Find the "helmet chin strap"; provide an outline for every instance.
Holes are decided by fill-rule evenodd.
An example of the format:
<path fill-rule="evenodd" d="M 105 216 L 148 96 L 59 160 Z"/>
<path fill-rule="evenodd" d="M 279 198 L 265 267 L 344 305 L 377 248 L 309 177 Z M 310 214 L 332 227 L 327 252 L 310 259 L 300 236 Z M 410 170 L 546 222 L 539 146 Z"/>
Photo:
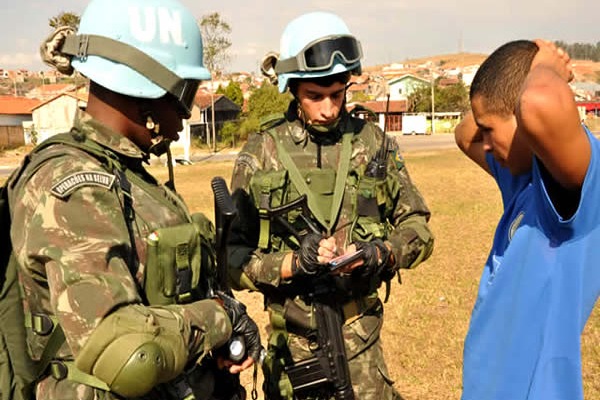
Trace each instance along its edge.
<path fill-rule="evenodd" d="M 160 124 L 154 122 L 150 110 L 144 113 L 146 117 L 146 127 L 150 134 L 152 143 L 148 151 L 149 154 L 153 154 L 158 157 L 166 153 L 167 157 L 167 163 L 169 178 L 165 185 L 175 192 L 174 177 L 172 154 L 170 148 L 171 140 L 163 137 L 160 133 Z"/>
<path fill-rule="evenodd" d="M 299 101 L 297 101 L 298 108 L 297 110 L 298 118 L 304 122 L 304 126 L 309 132 L 319 134 L 326 134 L 330 132 L 334 131 L 338 128 L 341 117 L 341 110 L 335 120 L 327 124 L 317 124 L 312 122 L 306 115 Z"/>
<path fill-rule="evenodd" d="M 158 157 L 165 153 L 169 149 L 170 141 L 164 138 L 160 133 L 160 123 L 155 123 L 150 112 L 145 113 L 146 119 L 146 127 L 149 131 L 152 144 L 148 150 L 148 153 L 156 155 Z"/>
<path fill-rule="evenodd" d="M 150 135 L 151 145 L 147 150 L 148 154 L 153 154 L 158 157 L 164 154 L 168 151 L 170 144 L 170 140 L 164 138 L 160 133 L 160 124 L 155 122 L 152 116 L 152 112 L 148 108 L 144 107 L 141 112 L 143 120 L 145 118 L 145 126 L 148 131 Z"/>

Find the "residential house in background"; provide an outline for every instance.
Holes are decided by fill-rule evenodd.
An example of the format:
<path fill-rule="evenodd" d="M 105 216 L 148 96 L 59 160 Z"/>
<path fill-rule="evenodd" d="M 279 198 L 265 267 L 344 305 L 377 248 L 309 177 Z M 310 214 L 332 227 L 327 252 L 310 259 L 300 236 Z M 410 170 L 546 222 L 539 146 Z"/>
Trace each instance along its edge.
<path fill-rule="evenodd" d="M 354 113 L 361 118 L 369 120 L 378 124 L 381 129 L 383 130 L 386 123 L 386 107 L 387 109 L 387 132 L 396 132 L 402 130 L 402 115 L 407 112 L 407 100 L 390 100 L 388 105 L 387 101 L 383 100 L 374 100 L 357 103 L 350 103 L 346 106 L 349 111 Z"/>
<path fill-rule="evenodd" d="M 390 97 L 390 101 L 394 101 L 407 100 L 411 93 L 412 93 L 420 86 L 429 86 L 430 82 L 426 79 L 410 74 L 406 74 L 401 76 L 394 78 L 388 81 L 388 85 Z"/>
<path fill-rule="evenodd" d="M 463 82 L 466 86 L 470 86 L 471 85 L 476 73 L 481 65 L 477 64 L 476 65 L 472 65 L 466 66 L 461 69 L 460 75 Z"/>
<path fill-rule="evenodd" d="M 32 109 L 41 102 L 36 99 L 31 99 L 23 97 L 7 96 L 0 96 L 0 148 L 13 148 L 21 146 L 26 143 L 26 138 L 24 126 L 31 125 L 32 117 Z"/>
<path fill-rule="evenodd" d="M 37 141 L 38 143 L 53 135 L 60 133 L 69 131 L 73 125 L 73 122 L 78 109 L 85 109 L 87 105 L 88 94 L 86 89 L 85 90 L 75 91 L 61 93 L 39 104 L 32 109 L 33 126 L 37 133 Z"/>
<path fill-rule="evenodd" d="M 350 79 L 349 85 L 347 86 L 346 97 L 347 102 L 360 101 L 371 99 L 370 92 L 371 94 L 370 81 L 370 76 L 366 74 L 359 75 L 361 76 L 352 75 Z"/>
<path fill-rule="evenodd" d="M 208 144 L 212 143 L 213 103 L 214 105 L 214 123 L 217 142 L 219 139 L 219 132 L 225 122 L 237 120 L 242 108 L 225 96 L 221 94 L 212 94 L 206 90 L 200 89 L 196 95 L 192 112 L 189 122 L 192 138 L 200 139 L 203 142 Z"/>
<path fill-rule="evenodd" d="M 69 92 L 82 91 L 83 87 L 79 87 L 74 84 L 70 83 L 58 83 L 54 84 L 47 84 L 38 86 L 26 93 L 25 96 L 31 98 L 35 98 L 44 101 L 50 100 L 62 94 Z"/>

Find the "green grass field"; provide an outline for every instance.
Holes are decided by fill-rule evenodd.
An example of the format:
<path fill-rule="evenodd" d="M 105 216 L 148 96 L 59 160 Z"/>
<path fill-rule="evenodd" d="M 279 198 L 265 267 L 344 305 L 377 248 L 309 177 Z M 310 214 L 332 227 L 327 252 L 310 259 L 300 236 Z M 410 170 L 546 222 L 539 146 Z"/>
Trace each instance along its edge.
<path fill-rule="evenodd" d="M 431 227 L 436 237 L 436 245 L 432 257 L 415 270 L 403 271 L 403 285 L 393 284 L 391 297 L 385 308 L 385 319 L 383 337 L 386 359 L 397 388 L 406 400 L 438 400 L 459 399 L 461 391 L 461 376 L 463 344 L 483 265 L 488 253 L 496 224 L 501 214 L 500 196 L 493 180 L 457 150 L 445 150 L 436 152 L 407 154 L 405 158 L 413 180 L 420 189 L 432 211 Z M 212 197 L 209 179 L 219 174 L 229 182 L 232 162 L 176 167 L 176 186 L 193 211 L 201 211 L 213 218 Z M 600 399 L 600 307 L 595 308 L 582 337 L 584 386 L 586 399 Z M 266 315 L 262 310 L 262 297 L 257 294 L 241 294 L 241 298 L 249 305 L 250 312 L 260 325 L 265 338 Z M 153 167 L 153 172 L 165 180 L 167 175 L 165 167 Z M 250 386 L 251 373 L 244 371 L 244 381 Z"/>

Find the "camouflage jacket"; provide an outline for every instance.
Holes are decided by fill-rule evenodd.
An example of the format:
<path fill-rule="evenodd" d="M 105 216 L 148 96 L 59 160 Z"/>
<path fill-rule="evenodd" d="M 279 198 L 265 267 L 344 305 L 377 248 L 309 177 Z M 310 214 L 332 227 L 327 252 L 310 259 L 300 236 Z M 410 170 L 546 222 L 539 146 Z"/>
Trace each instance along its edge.
<path fill-rule="evenodd" d="M 35 156 L 48 158 L 32 175 L 20 179 L 9 194 L 12 218 L 11 236 L 15 254 L 19 262 L 26 312 L 46 314 L 59 322 L 67 338 L 57 356 L 70 361 L 76 356 L 103 318 L 119 307 L 134 304 L 144 304 L 149 314 L 153 313 L 154 307 L 147 304 L 144 289 L 149 248 L 147 239 L 156 229 L 189 223 L 191 217 L 182 200 L 178 195 L 156 181 L 143 167 L 144 154 L 128 139 L 93 120 L 89 115 L 83 113 L 77 118 L 73 132 L 85 136 L 103 147 L 131 172 L 129 180 L 119 176 L 116 170 L 110 171 L 98 159 L 82 150 L 62 145 L 50 145 Z M 203 356 L 214 346 L 227 340 L 231 327 L 225 311 L 213 301 L 207 299 L 192 311 L 184 306 L 170 305 L 168 309 L 183 319 L 198 336 L 187 338 L 190 359 Z M 96 397 L 92 388 L 66 380 L 56 381 L 50 376 L 38 384 L 38 398 L 84 399 Z M 44 337 L 32 335 L 30 342 L 32 357 L 39 358 L 45 345 Z M 131 205 L 132 218 L 131 229 L 127 227 L 124 204 L 129 201 Z M 130 200 L 120 186 L 125 180 L 130 184 Z M 135 242 L 133 247 L 130 238 L 131 232 Z M 102 394 L 107 398 L 112 398 L 110 394 Z"/>
<path fill-rule="evenodd" d="M 284 119 L 270 121 L 262 132 L 250 136 L 237 158 L 232 176 L 231 187 L 239 206 L 240 219 L 234 225 L 230 236 L 229 257 L 233 285 L 241 289 L 262 290 L 268 297 L 288 296 L 286 290 L 290 283 L 281 279 L 280 269 L 285 253 L 294 249 L 272 236 L 269 248 L 259 248 L 257 239 L 260 235 L 259 202 L 257 190 L 252 186 L 257 177 L 275 171 L 273 181 L 277 181 L 278 171 L 282 177 L 279 202 L 284 203 L 292 200 L 300 193 L 289 180 L 279 152 L 281 148 L 290 153 L 294 162 L 304 173 L 307 182 L 313 170 L 339 171 L 341 163 L 343 134 L 352 135 L 349 171 L 345 180 L 344 193 L 337 219 L 332 224 L 331 234 L 336 237 L 338 247 L 345 247 L 354 241 L 366 241 L 379 237 L 390 242 L 396 261 L 394 269 L 414 267 L 431 255 L 433 245 L 433 238 L 427 223 L 430 213 L 421 195 L 411 180 L 396 142 L 389 136 L 390 149 L 387 165 L 387 178 L 375 190 L 383 194 L 379 208 L 381 213 L 377 218 L 376 233 L 371 228 L 361 232 L 357 225 L 357 197 L 361 190 L 367 164 L 381 145 L 384 134 L 376 125 L 344 114 L 339 124 L 338 131 L 325 134 L 309 134 L 299 120 L 292 118 L 289 110 Z M 376 288 L 371 285 L 368 293 L 358 293 L 377 297 Z M 279 145 L 275 142 L 274 137 L 280 141 Z M 328 188 L 333 192 L 333 184 Z"/>

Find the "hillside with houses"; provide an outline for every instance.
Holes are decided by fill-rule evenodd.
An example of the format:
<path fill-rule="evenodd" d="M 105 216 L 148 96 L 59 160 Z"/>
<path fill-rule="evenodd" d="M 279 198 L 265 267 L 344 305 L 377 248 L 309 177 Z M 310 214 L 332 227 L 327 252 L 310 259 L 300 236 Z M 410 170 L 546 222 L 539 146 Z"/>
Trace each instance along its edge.
<path fill-rule="evenodd" d="M 458 53 L 408 60 L 390 64 L 363 67 L 362 75 L 353 77 L 347 93 L 347 105 L 350 110 L 356 109 L 367 118 L 371 118 L 383 126 L 387 124 L 388 132 L 402 132 L 404 117 L 415 111 L 409 101 L 413 93 L 420 88 L 431 87 L 432 83 L 437 87 L 451 87 L 458 84 L 468 88 L 481 62 L 486 58 L 486 54 Z M 68 130 L 78 109 L 85 109 L 87 102 L 87 80 L 81 76 L 66 77 L 54 71 L 5 70 L 0 68 L 0 149 L 15 147 L 38 142 L 56 133 Z M 192 116 L 185 125 L 185 132 L 181 135 L 184 147 L 193 138 L 206 141 L 210 146 L 211 131 L 217 130 L 217 141 L 220 128 L 228 121 L 239 121 L 244 114 L 251 93 L 263 84 L 265 78 L 249 73 L 226 74 L 220 79 L 203 82 L 196 96 Z M 600 119 L 600 62 L 573 60 L 575 78 L 571 85 L 583 119 L 589 118 L 595 120 Z M 433 111 L 422 117 L 428 119 L 428 133 L 451 131 L 464 110 Z M 241 106 L 222 94 L 217 94 L 218 88 L 226 87 L 233 81 L 241 88 L 243 99 Z M 430 100 L 435 106 L 435 98 Z"/>

